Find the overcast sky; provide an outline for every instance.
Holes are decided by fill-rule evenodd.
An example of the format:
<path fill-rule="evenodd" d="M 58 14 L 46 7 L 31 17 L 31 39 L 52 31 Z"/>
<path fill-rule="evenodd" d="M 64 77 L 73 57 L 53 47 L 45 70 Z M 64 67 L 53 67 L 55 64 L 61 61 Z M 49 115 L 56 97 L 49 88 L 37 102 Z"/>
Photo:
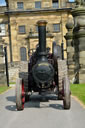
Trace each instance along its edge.
<path fill-rule="evenodd" d="M 0 0 L 0 5 L 5 5 L 5 0 Z M 70 0 L 68 1 L 73 2 L 75 0 Z"/>

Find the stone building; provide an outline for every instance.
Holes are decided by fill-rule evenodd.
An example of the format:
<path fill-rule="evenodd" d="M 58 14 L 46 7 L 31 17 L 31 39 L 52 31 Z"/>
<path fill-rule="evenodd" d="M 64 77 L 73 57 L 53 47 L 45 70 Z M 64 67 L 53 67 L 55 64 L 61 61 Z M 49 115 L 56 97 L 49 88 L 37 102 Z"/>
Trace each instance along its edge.
<path fill-rule="evenodd" d="M 70 14 L 70 11 L 73 3 L 69 3 L 69 1 L 67 0 L 27 0 L 6 0 L 6 7 L 0 7 L 0 27 L 2 28 L 2 32 L 0 34 L 5 40 L 5 42 L 9 44 L 8 49 L 8 58 L 9 62 L 18 62 L 22 60 L 27 60 L 28 58 L 28 51 L 29 47 L 31 48 L 35 48 L 35 47 L 38 42 L 38 35 L 37 31 L 38 31 L 37 27 L 36 22 L 41 19 L 45 20 L 48 22 L 47 27 L 47 44 L 50 46 L 52 46 L 52 42 L 55 41 L 60 44 L 62 41 L 63 40 L 65 42 L 64 36 L 66 32 L 66 30 L 65 25 Z"/>
<path fill-rule="evenodd" d="M 62 44 L 60 43 L 64 42 L 64 47 L 66 50 L 66 41 L 64 37 L 67 31 L 65 26 L 67 21 L 67 20 L 71 14 L 70 12 L 75 3 L 69 2 L 69 0 L 28 0 L 6 0 L 6 6 L 2 7 L 0 7 L 0 27 L 2 31 L 0 32 L 0 36 L 2 36 L 5 41 L 8 45 L 7 44 L 8 57 L 8 61 L 11 62 L 12 62 L 13 66 L 21 61 L 25 61 L 28 60 L 28 53 L 29 49 L 33 49 L 35 48 L 37 43 L 38 43 L 38 31 L 37 24 L 36 24 L 38 20 L 45 20 L 48 22 L 47 27 L 47 46 L 49 46 L 52 50 L 52 42 L 55 41 L 56 41 L 57 44 Z M 66 56 L 66 51 L 65 53 L 65 58 Z"/>

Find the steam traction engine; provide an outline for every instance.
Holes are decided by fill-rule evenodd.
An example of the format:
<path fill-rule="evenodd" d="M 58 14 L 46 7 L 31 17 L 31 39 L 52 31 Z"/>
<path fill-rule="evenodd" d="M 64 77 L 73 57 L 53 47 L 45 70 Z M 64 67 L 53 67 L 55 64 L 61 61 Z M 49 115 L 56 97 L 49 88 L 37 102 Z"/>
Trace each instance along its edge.
<path fill-rule="evenodd" d="M 28 71 L 25 71 L 25 69 L 27 65 L 25 62 L 22 62 L 20 69 L 20 73 L 16 83 L 16 104 L 17 110 L 23 110 L 24 108 L 24 104 L 29 98 L 30 92 L 39 92 L 39 94 L 51 92 L 52 92 L 59 96 L 58 97 L 59 100 L 63 100 L 63 103 L 64 109 L 70 109 L 70 86 L 68 77 L 67 72 L 67 68 L 66 61 L 62 59 L 61 47 L 54 42 L 53 43 L 52 49 L 52 53 L 48 52 L 50 51 L 50 48 L 46 48 L 46 26 L 47 22 L 45 21 L 38 21 L 38 25 L 39 37 L 39 43 L 37 46 L 35 51 L 31 54 L 31 50 L 29 51 L 30 57 L 28 65 Z"/>

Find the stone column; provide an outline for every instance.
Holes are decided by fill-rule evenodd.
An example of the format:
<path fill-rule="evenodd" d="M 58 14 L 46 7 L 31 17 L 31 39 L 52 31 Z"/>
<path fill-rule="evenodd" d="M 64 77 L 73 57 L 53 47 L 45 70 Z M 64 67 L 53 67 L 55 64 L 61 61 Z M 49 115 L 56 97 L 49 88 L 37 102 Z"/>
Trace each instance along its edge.
<path fill-rule="evenodd" d="M 78 46 L 79 54 L 78 52 L 79 60 L 79 75 L 78 73 L 79 77 L 79 83 L 85 83 L 85 16 L 83 17 L 83 16 L 78 19 L 78 23 L 77 24 L 79 29 L 76 35 L 76 36 L 78 39 Z"/>
<path fill-rule="evenodd" d="M 75 9 L 72 10 L 72 14 L 74 18 L 74 29 L 73 31 L 74 39 L 75 55 L 75 71 L 77 75 L 77 76 L 76 78 L 78 83 L 85 83 L 85 4 L 84 0 L 76 0 L 76 5 Z"/>
<path fill-rule="evenodd" d="M 75 76 L 74 68 L 75 68 L 74 56 L 74 52 L 73 41 L 73 27 L 74 23 L 73 23 L 72 19 L 69 19 L 67 22 L 66 27 L 68 31 L 66 34 L 65 39 L 66 39 L 67 53 L 67 60 L 68 68 L 68 72 L 70 80 L 71 82 Z"/>

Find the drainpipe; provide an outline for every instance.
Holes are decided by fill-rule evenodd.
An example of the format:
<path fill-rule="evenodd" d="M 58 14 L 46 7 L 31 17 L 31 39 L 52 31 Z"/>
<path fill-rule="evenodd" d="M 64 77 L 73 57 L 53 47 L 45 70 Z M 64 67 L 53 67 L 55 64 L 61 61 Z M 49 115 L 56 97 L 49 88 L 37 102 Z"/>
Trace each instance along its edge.
<path fill-rule="evenodd" d="M 10 62 L 13 62 L 12 51 L 12 45 L 11 32 L 10 19 L 10 14 L 8 12 L 8 28 L 9 36 L 9 40 L 10 52 Z M 9 12 L 9 3 L 7 3 L 7 8 Z"/>

